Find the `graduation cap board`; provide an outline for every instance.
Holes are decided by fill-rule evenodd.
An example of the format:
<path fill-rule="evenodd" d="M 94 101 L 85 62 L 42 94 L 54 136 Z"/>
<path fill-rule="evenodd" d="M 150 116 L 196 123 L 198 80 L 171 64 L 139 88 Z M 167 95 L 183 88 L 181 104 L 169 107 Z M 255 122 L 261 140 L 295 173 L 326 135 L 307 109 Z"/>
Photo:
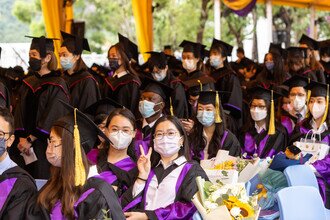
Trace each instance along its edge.
<path fill-rule="evenodd" d="M 173 91 L 174 90 L 165 84 L 157 81 L 152 78 L 145 76 L 142 80 L 142 84 L 140 90 L 141 88 L 142 92 L 151 92 L 155 93 L 159 95 L 165 100 L 168 98 L 170 98 Z"/>
<path fill-rule="evenodd" d="M 307 47 L 313 50 L 318 50 L 318 42 L 315 40 L 311 38 L 304 34 L 303 34 L 300 39 L 299 42 L 302 45 L 303 44 L 307 45 Z"/>
<path fill-rule="evenodd" d="M 293 76 L 289 79 L 284 82 L 283 81 L 283 85 L 285 85 L 289 87 L 289 90 L 291 90 L 291 88 L 296 87 L 303 87 L 305 88 L 309 83 L 310 79 L 306 77 L 305 77 L 297 74 Z"/>
<path fill-rule="evenodd" d="M 83 38 L 61 31 L 61 33 L 63 40 L 62 47 L 67 47 L 68 50 L 73 53 L 77 55 L 81 54 L 83 50 L 90 51 L 90 49 L 88 41 L 86 38 Z"/>
<path fill-rule="evenodd" d="M 210 90 L 210 88 L 207 88 L 205 85 L 212 83 L 215 83 L 215 81 L 213 78 L 206 75 L 203 75 L 203 76 L 193 79 L 188 80 L 183 82 L 183 83 L 187 88 L 188 86 L 188 93 L 192 96 L 197 96 L 202 91 Z"/>
<path fill-rule="evenodd" d="M 108 115 L 116 108 L 123 108 L 123 106 L 117 102 L 112 99 L 108 98 L 104 98 L 96 102 L 85 109 L 84 112 L 85 113 L 95 116 L 103 114 Z"/>
<path fill-rule="evenodd" d="M 203 59 L 205 55 L 205 50 L 206 46 L 199 43 L 191 42 L 192 41 L 183 40 L 179 46 L 183 48 L 183 52 L 192 52 L 196 58 L 200 58 Z"/>
<path fill-rule="evenodd" d="M 215 123 L 221 123 L 222 121 L 220 111 L 220 99 L 219 95 L 220 91 L 201 91 L 199 94 L 198 103 L 205 104 L 213 104 L 215 107 Z"/>
<path fill-rule="evenodd" d="M 222 55 L 223 53 L 226 56 L 231 56 L 232 51 L 233 47 L 233 46 L 230 45 L 223 41 L 215 39 L 214 37 L 212 42 L 210 52 L 213 49 L 221 48 L 221 51 L 223 51 Z"/>
<path fill-rule="evenodd" d="M 298 58 L 302 59 L 303 58 L 307 58 L 307 48 L 297 47 L 290 47 L 286 49 L 288 56 L 289 57 L 294 58 Z"/>
<path fill-rule="evenodd" d="M 328 40 L 326 40 L 318 42 L 319 52 L 320 50 L 320 55 L 322 55 L 326 54 L 330 56 L 330 39 Z"/>
<path fill-rule="evenodd" d="M 145 52 L 151 55 L 150 56 L 147 62 L 148 62 L 148 65 L 151 72 L 155 66 L 160 69 L 165 69 L 165 68 L 167 64 L 167 59 L 166 55 L 162 52 L 158 52 L 153 51 L 149 52 Z"/>
<path fill-rule="evenodd" d="M 122 35 L 119 33 L 118 32 L 119 44 L 121 46 L 129 60 L 132 59 L 133 59 L 138 62 L 138 55 L 139 57 L 138 50 L 138 46 L 127 38 Z"/>
<path fill-rule="evenodd" d="M 285 55 L 285 51 L 281 46 L 281 44 L 278 44 L 270 43 L 268 52 L 273 54 L 277 54 L 284 57 Z"/>
<path fill-rule="evenodd" d="M 27 36 L 24 37 L 31 38 L 32 38 L 31 47 L 30 45 L 30 50 L 36 49 L 35 50 L 39 51 L 40 55 L 41 59 L 42 58 L 46 57 L 47 51 L 55 52 L 54 51 L 54 45 L 53 40 L 60 40 L 56 38 L 47 38 L 43 36 L 39 37 Z"/>

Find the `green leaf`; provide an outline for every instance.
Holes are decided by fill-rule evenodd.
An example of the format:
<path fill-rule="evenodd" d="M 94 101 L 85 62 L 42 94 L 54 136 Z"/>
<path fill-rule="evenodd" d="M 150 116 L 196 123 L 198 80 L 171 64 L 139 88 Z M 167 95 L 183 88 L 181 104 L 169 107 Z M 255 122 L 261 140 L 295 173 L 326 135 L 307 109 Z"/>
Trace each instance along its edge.
<path fill-rule="evenodd" d="M 228 177 L 228 172 L 224 170 L 221 171 L 223 172 L 221 172 L 223 176 Z"/>
<path fill-rule="evenodd" d="M 228 200 L 229 199 L 229 195 L 227 194 L 223 194 L 222 197 L 223 200 Z"/>

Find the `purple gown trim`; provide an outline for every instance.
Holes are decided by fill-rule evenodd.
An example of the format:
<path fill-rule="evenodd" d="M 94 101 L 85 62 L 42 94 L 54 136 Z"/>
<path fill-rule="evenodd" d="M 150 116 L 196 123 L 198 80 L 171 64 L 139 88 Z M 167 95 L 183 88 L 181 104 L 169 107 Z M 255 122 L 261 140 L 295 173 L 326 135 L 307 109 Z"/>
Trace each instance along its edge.
<path fill-rule="evenodd" d="M 1 211 L 5 203 L 8 198 L 9 195 L 12 190 L 17 179 L 18 178 L 10 178 L 5 180 L 0 183 L 0 211 Z"/>
<path fill-rule="evenodd" d="M 145 152 L 148 152 L 149 148 L 149 146 L 151 139 L 151 135 L 150 133 L 147 137 L 143 138 L 142 137 L 142 132 L 139 130 L 137 130 L 136 138 L 135 143 L 135 150 L 137 158 L 139 158 L 141 154 L 140 149 L 139 145 L 140 146 L 141 144 Z"/>
<path fill-rule="evenodd" d="M 144 189 L 143 198 L 145 198 L 146 198 L 147 191 L 149 187 L 150 183 L 152 179 L 155 174 L 153 170 L 151 170 L 149 175 Z M 144 199 L 144 203 L 143 206 L 145 210 L 146 207 L 146 203 L 145 199 Z"/>
<path fill-rule="evenodd" d="M 293 124 L 290 118 L 286 116 L 282 116 L 281 119 L 281 124 L 287 129 L 289 137 L 290 135 L 291 137 L 292 131 L 293 133 L 294 128 Z"/>
<path fill-rule="evenodd" d="M 228 135 L 228 131 L 224 131 L 223 138 L 222 136 L 221 143 L 222 148 L 223 146 L 225 141 Z M 208 159 L 203 157 L 206 156 L 204 154 L 204 150 L 200 152 L 201 157 L 200 158 L 201 160 Z M 193 152 L 190 154 L 193 155 Z"/>
<path fill-rule="evenodd" d="M 269 136 L 268 134 L 260 141 L 259 146 L 256 146 L 256 143 L 252 135 L 248 132 L 245 135 L 244 148 L 242 148 L 242 154 L 247 153 L 247 158 L 252 158 L 254 153 L 258 153 L 257 154 L 259 157 L 263 151 L 268 140 Z M 270 157 L 276 154 L 274 149 L 271 149 L 265 156 L 265 157 L 270 156 Z M 266 131 L 261 131 L 264 132 Z"/>
<path fill-rule="evenodd" d="M 50 219 L 53 220 L 64 220 L 67 219 L 63 216 L 62 211 L 62 207 L 60 201 L 58 201 L 53 208 L 50 214 Z M 78 213 L 76 211 L 77 206 L 91 194 L 91 193 L 96 189 L 92 188 L 84 192 L 80 197 L 74 204 L 74 213 L 75 219 L 78 219 Z"/>
<path fill-rule="evenodd" d="M 227 106 L 235 109 L 239 111 L 242 111 L 240 108 L 234 105 L 228 103 L 224 103 L 226 104 L 223 104 L 223 106 Z"/>
<path fill-rule="evenodd" d="M 140 196 L 138 197 L 131 202 L 126 206 L 123 208 L 124 213 L 125 212 L 130 209 L 134 207 L 138 204 L 141 203 L 142 199 L 142 197 Z"/>
<path fill-rule="evenodd" d="M 184 166 L 184 167 L 181 172 L 177 181 L 175 189 L 176 189 L 176 192 L 177 194 L 180 187 L 181 186 L 183 181 L 185 177 L 192 167 L 192 164 L 188 163 L 187 162 Z"/>
<path fill-rule="evenodd" d="M 313 164 L 312 164 L 320 175 L 322 177 L 317 177 L 322 198 L 325 202 L 325 187 L 325 181 L 329 186 L 330 184 L 330 154 L 328 154 L 324 159 L 315 161 Z"/>
<path fill-rule="evenodd" d="M 312 129 L 309 129 L 301 125 L 299 128 L 299 130 L 301 134 L 305 134 L 305 135 Z M 330 135 L 326 135 L 321 141 L 327 143 L 329 146 L 330 144 Z M 317 139 L 318 141 L 318 137 L 316 137 Z"/>
<path fill-rule="evenodd" d="M 87 158 L 92 165 L 96 165 L 97 163 L 97 159 L 99 151 L 99 149 L 93 149 L 86 155 L 87 157 Z"/>
<path fill-rule="evenodd" d="M 45 134 L 47 135 L 51 134 L 49 132 L 41 128 L 39 128 L 37 127 L 36 129 Z"/>

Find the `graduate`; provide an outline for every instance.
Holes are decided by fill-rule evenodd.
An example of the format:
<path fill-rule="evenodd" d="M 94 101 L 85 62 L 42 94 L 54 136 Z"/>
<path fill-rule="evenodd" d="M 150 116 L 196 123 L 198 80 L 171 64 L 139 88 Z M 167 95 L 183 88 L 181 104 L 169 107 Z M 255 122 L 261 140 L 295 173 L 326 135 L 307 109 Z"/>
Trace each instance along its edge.
<path fill-rule="evenodd" d="M 326 82 L 328 85 L 330 82 L 330 39 L 328 40 L 327 40 L 319 42 L 319 48 L 320 58 L 320 62 L 324 69 Z"/>
<path fill-rule="evenodd" d="M 125 192 L 121 201 L 126 218 L 131 220 L 136 219 L 152 219 L 164 219 L 168 220 L 181 219 L 191 219 L 197 209 L 191 201 L 192 197 L 198 191 L 197 187 L 196 178 L 198 175 L 207 180 L 208 179 L 204 171 L 197 162 L 189 162 L 189 149 L 187 137 L 185 131 L 180 122 L 176 117 L 170 116 L 164 116 L 157 121 L 152 132 L 153 139 L 151 142 L 148 152 L 145 152 L 141 149 L 142 154 L 138 160 L 137 164 L 139 171 L 138 176 L 133 186 Z"/>
<path fill-rule="evenodd" d="M 328 97 L 329 93 L 327 84 L 323 84 L 312 81 L 306 88 L 311 91 L 311 96 L 308 104 L 309 114 L 307 118 L 300 124 L 296 126 L 290 139 L 290 144 L 296 141 L 300 141 L 300 138 L 305 138 L 306 134 L 311 130 L 310 134 L 320 134 L 322 142 L 324 142 L 330 145 L 330 132 L 328 129 L 330 124 L 328 111 L 328 107 L 329 99 Z"/>
<path fill-rule="evenodd" d="M 289 86 L 289 97 L 291 102 L 292 110 L 289 112 L 291 116 L 295 117 L 294 118 L 290 117 L 292 122 L 294 128 L 296 124 L 301 122 L 307 116 L 308 112 L 307 104 L 308 92 L 306 88 L 310 80 L 307 78 L 302 76 L 296 75 L 282 83 L 285 84 L 283 85 Z M 290 130 L 292 129 L 287 129 Z"/>
<path fill-rule="evenodd" d="M 229 92 L 222 95 L 222 100 L 221 98 L 222 105 L 225 110 L 229 111 L 229 116 L 233 118 L 234 124 L 238 125 L 235 133 L 237 135 L 238 128 L 242 125 L 240 120 L 242 115 L 242 92 L 240 83 L 238 78 L 235 73 L 231 68 L 226 57 L 230 56 L 233 48 L 232 46 L 222 41 L 213 38 L 213 40 L 210 51 L 210 57 L 209 61 L 211 67 L 211 71 L 210 75 L 215 81 L 215 90 Z"/>
<path fill-rule="evenodd" d="M 147 62 L 148 62 L 148 66 L 152 76 L 155 80 L 165 84 L 173 89 L 173 93 L 171 95 L 172 104 L 174 109 L 173 110 L 175 115 L 180 118 L 188 118 L 188 108 L 186 96 L 184 87 L 180 79 L 176 78 L 173 74 L 169 69 L 168 65 L 167 58 L 164 53 L 160 52 L 149 52 L 151 55 Z M 168 114 L 170 113 L 169 109 L 166 109 Z M 167 103 L 167 106 L 170 106 L 170 103 Z"/>
<path fill-rule="evenodd" d="M 137 112 L 138 107 L 139 93 L 139 87 L 141 86 L 141 82 L 135 71 L 131 67 L 131 62 L 138 62 L 138 50 L 135 44 L 125 37 L 118 33 L 119 39 L 119 43 L 111 46 L 108 52 L 108 56 L 110 68 L 114 71 L 113 75 L 109 76 L 105 79 L 106 84 L 104 93 L 104 97 L 109 97 L 130 110 L 133 113 Z"/>
<path fill-rule="evenodd" d="M 250 106 L 250 115 L 247 121 L 243 127 L 242 132 L 240 139 L 241 144 L 242 148 L 242 154 L 244 158 L 250 158 L 257 157 L 262 158 L 271 157 L 280 152 L 284 150 L 287 145 L 287 133 L 285 129 L 279 124 L 275 123 L 275 112 L 274 101 L 279 95 L 271 90 L 264 89 L 263 87 L 258 87 L 251 89 L 252 95 Z"/>
<path fill-rule="evenodd" d="M 101 136 L 106 140 L 107 138 L 87 116 L 71 106 L 66 105 L 67 108 L 71 110 L 71 113 L 57 120 L 52 126 L 47 148 L 47 158 L 51 165 L 51 177 L 41 189 L 37 197 L 30 199 L 26 219 L 101 219 L 105 216 L 103 210 L 107 212 L 108 217 L 115 219 L 125 219 L 116 194 L 111 186 L 100 178 L 93 178 L 87 179 L 89 168 L 86 155 L 93 147 L 97 139 L 97 135 Z"/>
<path fill-rule="evenodd" d="M 236 137 L 234 136 L 232 132 L 226 129 L 226 121 L 224 112 L 220 102 L 220 92 L 216 91 L 202 91 L 199 96 L 198 103 L 197 114 L 195 124 L 191 133 L 189 136 L 191 151 L 193 154 L 192 159 L 199 161 L 205 159 L 210 159 L 215 157 L 217 153 L 220 149 L 229 151 L 229 155 L 234 156 L 240 156 L 240 144 Z"/>
<path fill-rule="evenodd" d="M 24 219 L 26 206 L 28 201 L 33 195 L 37 193 L 36 185 L 34 180 L 26 171 L 19 167 L 16 163 L 12 161 L 7 152 L 7 148 L 11 146 L 15 138 L 14 135 L 14 119 L 12 115 L 8 109 L 0 107 L 0 189 L 1 193 L 0 200 L 0 219 Z"/>
<path fill-rule="evenodd" d="M 47 142 L 52 124 L 59 118 L 67 114 L 67 109 L 65 109 L 59 100 L 69 103 L 70 99 L 70 93 L 68 90 L 66 82 L 60 77 L 59 72 L 56 71 L 57 67 L 57 61 L 54 52 L 54 48 L 53 39 L 43 37 L 33 37 L 29 53 L 29 65 L 34 74 L 24 79 L 21 88 L 15 111 L 15 135 L 19 140 L 17 147 L 20 152 L 26 156 L 36 155 L 37 160 L 26 165 L 25 169 L 35 178 L 48 179 L 49 175 L 49 165 L 45 154 Z"/>
<path fill-rule="evenodd" d="M 149 148 L 149 144 L 152 138 L 151 133 L 153 127 L 158 119 L 164 115 L 164 110 L 169 98 L 173 91 L 171 88 L 164 84 L 153 79 L 148 77 L 144 77 L 143 82 L 141 89 L 143 89 L 141 95 L 139 103 L 139 111 L 142 117 L 137 120 L 137 128 L 135 145 L 135 149 L 138 157 L 141 154 L 140 149 L 141 144 L 146 152 L 147 152 Z"/>
<path fill-rule="evenodd" d="M 63 40 L 59 53 L 60 61 L 62 68 L 64 72 L 64 79 L 68 84 L 71 96 L 70 97 L 70 104 L 82 111 L 86 108 L 100 99 L 100 93 L 99 89 L 98 84 L 94 77 L 89 73 L 88 68 L 82 59 L 81 55 L 83 50 L 90 51 L 89 45 L 87 39 L 72 35 L 61 31 L 61 33 Z"/>
<path fill-rule="evenodd" d="M 136 165 L 136 158 L 134 144 L 136 129 L 135 117 L 127 108 L 118 108 L 111 113 L 107 119 L 105 133 L 111 142 L 99 151 L 97 164 L 100 177 L 115 188 L 118 195 L 119 196 L 135 183 L 138 172 Z"/>

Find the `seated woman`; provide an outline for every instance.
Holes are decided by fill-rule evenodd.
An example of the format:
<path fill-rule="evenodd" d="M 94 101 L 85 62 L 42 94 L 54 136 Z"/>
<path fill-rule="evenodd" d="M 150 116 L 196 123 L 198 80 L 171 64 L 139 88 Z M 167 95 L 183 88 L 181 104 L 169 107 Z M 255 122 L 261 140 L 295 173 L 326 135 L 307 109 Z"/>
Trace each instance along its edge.
<path fill-rule="evenodd" d="M 328 85 L 315 82 L 311 82 L 306 88 L 311 91 L 311 96 L 308 104 L 308 108 L 310 113 L 308 117 L 300 124 L 296 126 L 290 139 L 290 143 L 297 141 L 305 137 L 307 133 L 319 134 L 321 136 L 321 140 L 329 145 L 330 145 L 330 133 L 329 129 L 330 124 L 328 104 L 329 101 L 327 97 L 328 92 L 327 89 Z"/>
<path fill-rule="evenodd" d="M 231 156 L 239 156 L 241 149 L 240 144 L 236 137 L 226 128 L 226 120 L 224 112 L 220 104 L 218 91 L 204 91 L 200 92 L 197 109 L 197 119 L 190 135 L 189 134 L 190 144 L 191 150 L 193 155 L 193 159 L 199 161 L 203 159 L 209 159 L 215 157 L 219 149 L 228 150 Z"/>
<path fill-rule="evenodd" d="M 108 139 L 87 116 L 75 109 L 74 110 L 74 117 L 69 115 L 59 119 L 52 126 L 47 148 L 46 153 L 47 158 L 51 165 L 51 177 L 40 191 L 38 196 L 30 201 L 28 206 L 26 219 L 99 219 L 105 217 L 102 210 L 106 210 L 108 215 L 113 219 L 125 219 L 116 194 L 111 186 L 99 178 L 91 178 L 86 181 L 89 167 L 87 161 L 86 154 L 94 145 L 98 135 L 102 136 L 106 141 Z"/>
<path fill-rule="evenodd" d="M 195 178 L 198 176 L 207 179 L 205 172 L 198 163 L 189 161 L 189 149 L 187 137 L 184 129 L 181 123 L 176 117 L 168 116 L 164 116 L 157 121 L 152 132 L 153 140 L 151 141 L 149 150 L 146 155 L 141 147 L 142 154 L 138 160 L 137 164 L 139 170 L 139 174 L 133 186 L 125 192 L 121 200 L 124 211 L 129 211 L 124 214 L 129 219 L 190 219 L 197 210 L 191 200 L 193 196 L 198 190 Z"/>
<path fill-rule="evenodd" d="M 119 196 L 131 186 L 133 185 L 136 179 L 138 172 L 136 165 L 136 157 L 134 147 L 134 140 L 136 131 L 135 118 L 133 114 L 128 109 L 124 108 L 122 109 L 115 109 L 109 116 L 106 123 L 105 135 L 110 139 L 111 143 L 100 149 L 97 162 L 98 170 L 100 174 L 99 177 L 106 181 L 115 188 Z"/>
<path fill-rule="evenodd" d="M 264 158 L 273 156 L 279 152 L 284 150 L 286 146 L 287 138 L 287 133 L 285 129 L 279 124 L 275 124 L 274 116 L 274 112 L 271 112 L 271 102 L 273 102 L 272 91 L 260 87 L 255 88 L 251 89 L 252 95 L 250 107 L 250 114 L 245 125 L 242 130 L 242 133 L 240 138 L 242 149 L 242 153 L 243 157 L 248 158 L 257 157 Z M 275 92 L 273 96 L 278 96 Z"/>

